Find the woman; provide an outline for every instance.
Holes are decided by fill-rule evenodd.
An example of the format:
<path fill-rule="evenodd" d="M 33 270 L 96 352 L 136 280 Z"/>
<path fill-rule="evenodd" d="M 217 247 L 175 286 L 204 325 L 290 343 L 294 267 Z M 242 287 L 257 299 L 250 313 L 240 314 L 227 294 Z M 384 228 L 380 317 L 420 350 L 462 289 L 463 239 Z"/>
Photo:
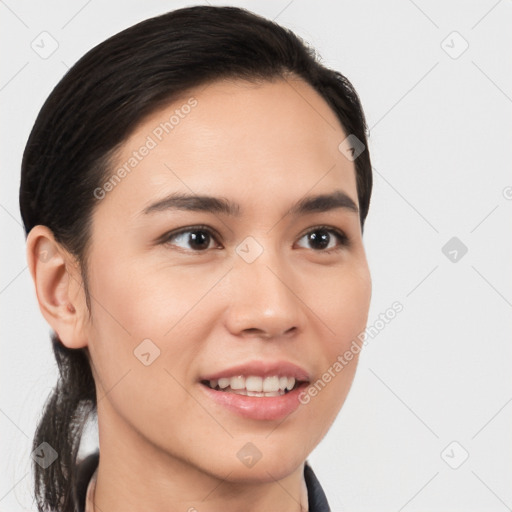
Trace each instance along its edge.
<path fill-rule="evenodd" d="M 239 511 L 325 511 L 330 509 L 321 487 L 306 459 L 329 429 L 350 390 L 359 352 L 353 343 L 366 326 L 372 285 L 361 236 L 371 197 L 372 178 L 364 115 L 357 94 L 346 77 L 321 65 L 311 50 L 289 30 L 240 8 L 196 6 L 177 10 L 135 25 L 95 47 L 73 66 L 47 99 L 33 127 L 23 158 L 20 202 L 27 238 L 27 256 L 41 311 L 52 328 L 52 342 L 61 377 L 46 405 L 33 445 L 36 498 L 39 510 L 84 511 L 156 510 Z M 76 461 L 85 420 L 96 413 L 98 422 L 99 452 Z"/>

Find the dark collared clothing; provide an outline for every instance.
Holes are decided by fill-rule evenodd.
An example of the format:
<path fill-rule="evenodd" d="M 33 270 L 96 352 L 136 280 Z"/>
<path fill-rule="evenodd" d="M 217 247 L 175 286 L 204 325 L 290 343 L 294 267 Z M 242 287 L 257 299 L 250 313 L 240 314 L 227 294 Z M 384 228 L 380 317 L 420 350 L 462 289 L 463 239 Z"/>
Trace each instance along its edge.
<path fill-rule="evenodd" d="M 78 466 L 78 479 L 75 500 L 78 507 L 76 512 L 84 512 L 87 487 L 92 476 L 98 465 L 99 459 L 99 452 L 95 452 L 84 459 Z M 308 494 L 308 502 L 309 512 L 331 512 L 324 492 L 312 469 L 306 460 L 304 468 L 304 476 Z"/>

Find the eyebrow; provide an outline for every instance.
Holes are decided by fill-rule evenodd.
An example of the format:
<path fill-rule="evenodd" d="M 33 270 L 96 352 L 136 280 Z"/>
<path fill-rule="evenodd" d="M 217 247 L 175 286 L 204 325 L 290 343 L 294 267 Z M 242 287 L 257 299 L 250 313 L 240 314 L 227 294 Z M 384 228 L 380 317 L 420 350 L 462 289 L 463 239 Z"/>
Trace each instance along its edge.
<path fill-rule="evenodd" d="M 195 195 L 183 193 L 174 193 L 154 203 L 145 208 L 142 213 L 147 214 L 169 210 L 182 210 L 222 214 L 235 217 L 240 216 L 241 208 L 238 203 L 232 202 L 225 198 L 205 195 Z M 302 199 L 292 206 L 288 213 L 296 216 L 311 213 L 324 212 L 340 208 L 355 213 L 359 213 L 359 209 L 351 197 L 341 190 L 337 190 L 331 193 L 308 196 Z"/>

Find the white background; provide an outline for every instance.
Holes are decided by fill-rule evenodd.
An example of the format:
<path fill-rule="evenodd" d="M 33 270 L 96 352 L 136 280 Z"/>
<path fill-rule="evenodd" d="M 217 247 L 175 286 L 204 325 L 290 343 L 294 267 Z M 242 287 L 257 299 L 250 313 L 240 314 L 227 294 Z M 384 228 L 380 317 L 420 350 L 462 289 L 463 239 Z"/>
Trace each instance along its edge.
<path fill-rule="evenodd" d="M 370 127 L 370 151 L 374 168 L 374 192 L 364 238 L 373 279 L 373 294 L 369 325 L 397 299 L 405 308 L 364 349 L 352 390 L 332 430 L 308 459 L 328 496 L 333 512 L 394 511 L 504 511 L 512 508 L 512 379 L 511 316 L 512 302 L 512 214 L 511 134 L 512 120 L 511 1 L 371 1 L 351 2 L 286 0 L 231 3 L 251 9 L 292 29 L 317 49 L 326 63 L 349 77 L 360 95 Z M 4 1 L 0 2 L 0 33 L 3 55 L 0 83 L 1 121 L 1 178 L 0 201 L 1 244 L 0 289 L 1 316 L 0 459 L 0 511 L 36 510 L 31 497 L 30 446 L 38 415 L 57 376 L 50 345 L 49 328 L 40 315 L 25 258 L 25 242 L 19 213 L 18 196 L 21 155 L 30 130 L 42 103 L 68 68 L 91 47 L 135 22 L 191 3 L 164 1 Z M 30 46 L 45 30 L 59 43 L 56 51 L 44 60 Z M 454 236 L 468 248 L 468 253 L 453 263 L 441 249 Z M 466 451 L 470 457 L 457 469 L 451 468 L 459 463 Z"/>

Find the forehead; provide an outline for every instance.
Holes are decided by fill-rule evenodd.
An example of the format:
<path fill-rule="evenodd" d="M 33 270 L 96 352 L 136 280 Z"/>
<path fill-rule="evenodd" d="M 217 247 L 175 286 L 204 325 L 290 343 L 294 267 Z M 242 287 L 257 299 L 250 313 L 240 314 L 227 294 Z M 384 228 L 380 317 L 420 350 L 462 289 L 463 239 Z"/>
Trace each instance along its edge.
<path fill-rule="evenodd" d="M 117 153 L 106 180 L 113 183 L 100 206 L 122 202 L 125 215 L 134 215 L 151 202 L 174 191 L 202 194 L 207 193 L 236 198 L 238 202 L 251 201 L 256 196 L 271 202 L 293 200 L 313 189 L 316 194 L 342 188 L 357 202 L 356 185 L 354 165 L 338 150 L 338 146 L 347 136 L 334 112 L 320 95 L 302 80 L 286 78 L 270 82 L 253 83 L 239 80 L 219 81 L 192 90 L 152 114 L 141 122 Z"/>

